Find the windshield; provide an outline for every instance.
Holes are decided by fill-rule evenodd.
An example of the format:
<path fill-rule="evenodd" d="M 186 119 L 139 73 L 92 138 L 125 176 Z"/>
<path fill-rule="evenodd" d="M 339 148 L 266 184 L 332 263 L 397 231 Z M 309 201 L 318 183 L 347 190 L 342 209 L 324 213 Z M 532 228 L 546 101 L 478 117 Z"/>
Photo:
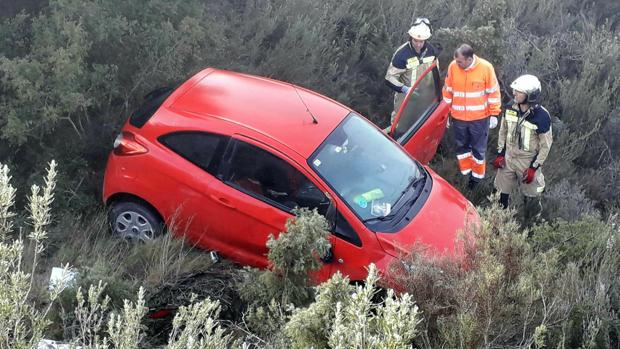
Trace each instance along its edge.
<path fill-rule="evenodd" d="M 400 205 L 401 198 L 409 189 L 411 183 L 423 175 L 415 162 L 396 144 L 358 115 L 351 113 L 327 138 L 309 159 L 309 164 L 338 194 L 357 215 L 363 221 L 383 217 L 388 218 L 390 213 Z"/>

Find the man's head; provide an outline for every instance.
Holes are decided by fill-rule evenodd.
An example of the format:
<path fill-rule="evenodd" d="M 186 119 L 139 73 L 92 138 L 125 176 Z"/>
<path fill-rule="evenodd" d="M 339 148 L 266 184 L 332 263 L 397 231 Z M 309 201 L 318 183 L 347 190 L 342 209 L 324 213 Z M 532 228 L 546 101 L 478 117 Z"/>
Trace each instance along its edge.
<path fill-rule="evenodd" d="M 454 52 L 454 58 L 457 64 L 461 69 L 465 69 L 469 67 L 472 63 L 474 58 L 474 50 L 470 45 L 466 44 L 461 44 Z"/>
<path fill-rule="evenodd" d="M 410 37 L 410 41 L 414 49 L 419 53 L 422 49 L 426 40 L 430 38 L 432 34 L 432 28 L 430 22 L 427 18 L 417 18 L 414 22 L 408 33 Z"/>
<path fill-rule="evenodd" d="M 539 80 L 535 75 L 526 74 L 519 77 L 512 82 L 510 86 L 513 90 L 513 95 L 516 102 L 520 104 L 524 103 L 533 104 L 538 104 L 541 92 L 541 84 Z"/>

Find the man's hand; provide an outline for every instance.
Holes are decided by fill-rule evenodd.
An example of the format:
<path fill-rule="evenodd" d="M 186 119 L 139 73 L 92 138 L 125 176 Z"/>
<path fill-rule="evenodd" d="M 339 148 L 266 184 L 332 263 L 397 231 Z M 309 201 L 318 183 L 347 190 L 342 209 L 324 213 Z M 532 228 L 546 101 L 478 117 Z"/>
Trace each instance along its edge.
<path fill-rule="evenodd" d="M 407 94 L 410 89 L 411 88 L 405 85 L 404 84 L 401 88 L 401 92 L 405 94 Z"/>
<path fill-rule="evenodd" d="M 530 184 L 534 180 L 536 171 L 537 169 L 533 167 L 529 167 L 523 172 L 523 176 L 522 179 L 523 183 Z"/>
<path fill-rule="evenodd" d="M 498 117 L 494 115 L 493 115 L 491 116 L 490 117 L 489 124 L 489 128 L 492 129 L 496 128 L 498 124 Z"/>
<path fill-rule="evenodd" d="M 501 154 L 498 154 L 492 164 L 496 169 L 504 168 L 506 164 L 505 160 L 505 156 Z"/>

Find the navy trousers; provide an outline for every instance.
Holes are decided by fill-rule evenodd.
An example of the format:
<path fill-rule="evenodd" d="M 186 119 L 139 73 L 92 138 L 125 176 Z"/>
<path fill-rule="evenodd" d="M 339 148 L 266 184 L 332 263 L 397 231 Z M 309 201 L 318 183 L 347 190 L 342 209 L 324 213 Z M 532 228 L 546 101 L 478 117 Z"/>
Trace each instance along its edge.
<path fill-rule="evenodd" d="M 451 123 L 456 146 L 456 152 L 460 170 L 463 175 L 469 175 L 471 172 L 471 179 L 475 181 L 481 180 L 485 174 L 485 155 L 487 146 L 489 127 L 489 118 L 472 121 L 463 121 L 452 118 Z"/>

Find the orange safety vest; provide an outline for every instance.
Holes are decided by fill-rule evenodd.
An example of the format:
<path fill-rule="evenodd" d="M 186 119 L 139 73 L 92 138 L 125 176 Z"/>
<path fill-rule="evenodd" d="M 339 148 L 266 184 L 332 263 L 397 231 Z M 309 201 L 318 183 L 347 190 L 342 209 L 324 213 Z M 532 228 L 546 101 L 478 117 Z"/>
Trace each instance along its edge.
<path fill-rule="evenodd" d="M 474 61 L 472 66 L 466 69 L 460 68 L 454 60 L 450 63 L 442 92 L 444 101 L 451 105 L 451 115 L 456 119 L 464 121 L 471 121 L 483 119 L 491 115 L 499 115 L 501 112 L 501 97 L 499 87 L 493 66 L 487 61 L 474 55 Z"/>

